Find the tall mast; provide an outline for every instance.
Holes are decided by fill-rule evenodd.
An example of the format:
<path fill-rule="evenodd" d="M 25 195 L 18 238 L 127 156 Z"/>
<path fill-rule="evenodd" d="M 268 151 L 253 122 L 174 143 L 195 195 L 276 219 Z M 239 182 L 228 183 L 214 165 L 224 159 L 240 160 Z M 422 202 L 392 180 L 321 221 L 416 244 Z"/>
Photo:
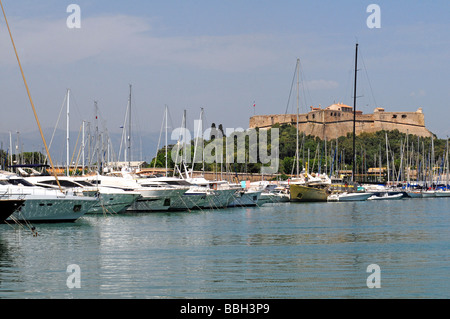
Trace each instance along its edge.
<path fill-rule="evenodd" d="M 95 128 L 96 132 L 95 134 L 96 142 L 94 145 L 96 146 L 96 150 L 95 151 L 97 155 L 97 166 L 98 174 L 101 174 L 100 155 L 100 151 L 99 149 L 100 145 L 100 141 L 98 125 L 98 110 L 97 101 L 94 101 L 95 113 L 95 123 L 96 127 Z"/>
<path fill-rule="evenodd" d="M 168 174 L 168 138 L 167 133 L 168 127 L 167 129 L 168 119 L 168 109 L 166 104 L 165 106 L 165 146 L 165 166 L 166 170 L 165 175 L 167 178 Z"/>
<path fill-rule="evenodd" d="M 355 180 L 355 166 L 356 162 L 355 141 L 355 133 L 356 113 L 356 95 L 357 75 L 357 65 L 358 47 L 358 43 L 356 43 L 355 56 L 355 68 L 354 83 L 354 87 L 353 108 L 353 146 L 352 167 L 352 182 L 356 181 Z"/>
<path fill-rule="evenodd" d="M 70 159 L 69 154 L 69 121 L 70 101 L 70 89 L 67 89 L 67 107 L 66 126 L 66 139 L 67 137 L 66 146 L 66 175 L 69 176 Z"/>
<path fill-rule="evenodd" d="M 128 120 L 129 120 L 128 139 L 128 157 L 129 167 L 131 167 L 131 94 L 132 86 L 130 83 L 129 88 L 129 115 L 128 113 L 129 117 Z"/>
<path fill-rule="evenodd" d="M 299 177 L 299 64 L 300 60 L 298 58 L 297 61 L 297 106 L 296 123 L 297 127 L 296 132 L 296 165 L 297 177 Z"/>
<path fill-rule="evenodd" d="M 83 120 L 82 125 L 82 175 L 84 175 L 85 163 L 85 120 Z"/>

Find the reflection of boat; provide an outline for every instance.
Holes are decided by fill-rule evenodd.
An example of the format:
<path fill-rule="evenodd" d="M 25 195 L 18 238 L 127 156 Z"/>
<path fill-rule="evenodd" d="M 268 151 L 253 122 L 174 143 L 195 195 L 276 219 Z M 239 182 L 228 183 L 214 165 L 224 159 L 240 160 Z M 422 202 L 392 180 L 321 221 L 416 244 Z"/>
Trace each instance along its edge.
<path fill-rule="evenodd" d="M 349 193 L 346 192 L 342 193 L 338 193 L 329 195 L 327 199 L 329 201 L 364 201 L 371 197 L 374 193 L 359 192 Z"/>
<path fill-rule="evenodd" d="M 309 186 L 298 184 L 290 184 L 290 200 L 296 202 L 294 201 L 307 202 L 314 202 L 327 201 L 328 194 L 327 187 L 315 186 Z"/>
<path fill-rule="evenodd" d="M 0 223 L 4 223 L 6 219 L 10 217 L 18 208 L 22 206 L 25 201 L 24 200 L 14 199 L 0 199 Z"/>
<path fill-rule="evenodd" d="M 384 193 L 384 194 L 380 196 L 374 195 L 368 198 L 368 200 L 391 200 L 402 199 L 403 195 L 402 193 L 394 194 L 391 195 L 387 193 Z"/>

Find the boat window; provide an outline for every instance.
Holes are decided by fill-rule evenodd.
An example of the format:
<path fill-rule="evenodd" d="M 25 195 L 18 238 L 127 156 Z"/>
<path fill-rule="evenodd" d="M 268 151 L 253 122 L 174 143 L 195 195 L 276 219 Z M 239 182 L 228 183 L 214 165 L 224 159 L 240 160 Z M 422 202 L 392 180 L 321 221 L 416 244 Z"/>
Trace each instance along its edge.
<path fill-rule="evenodd" d="M 13 185 L 24 186 L 34 186 L 34 185 L 27 181 L 23 179 L 19 179 L 14 178 L 10 179 L 9 180 L 9 184 Z"/>
<path fill-rule="evenodd" d="M 188 182 L 183 180 L 178 180 L 180 181 L 163 181 L 166 183 L 170 185 L 185 185 L 189 186 L 192 185 Z"/>
<path fill-rule="evenodd" d="M 77 183 L 83 186 L 94 186 L 94 185 L 86 181 L 77 181 Z"/>

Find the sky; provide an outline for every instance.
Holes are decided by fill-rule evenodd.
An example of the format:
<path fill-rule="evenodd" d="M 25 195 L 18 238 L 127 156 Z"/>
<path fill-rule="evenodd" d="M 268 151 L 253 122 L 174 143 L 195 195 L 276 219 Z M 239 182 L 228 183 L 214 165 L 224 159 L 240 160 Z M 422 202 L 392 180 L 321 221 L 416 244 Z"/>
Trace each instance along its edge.
<path fill-rule="evenodd" d="M 226 128 L 247 128 L 251 115 L 296 113 L 296 86 L 291 88 L 297 59 L 300 59 L 300 108 L 304 113 L 311 106 L 327 107 L 337 101 L 353 106 L 353 83 L 355 44 L 359 44 L 357 108 L 365 113 L 372 113 L 375 107 L 383 107 L 388 111 L 415 111 L 422 106 L 427 127 L 441 139 L 450 135 L 448 110 L 450 75 L 450 2 L 446 0 L 425 1 L 401 0 L 392 1 L 320 0 L 316 1 L 214 0 L 155 1 L 51 0 L 2 0 L 41 125 L 50 131 L 57 126 L 65 129 L 65 115 L 61 114 L 67 89 L 71 89 L 70 127 L 77 132 L 83 120 L 94 123 L 94 100 L 98 103 L 100 123 L 111 132 L 120 133 L 125 119 L 130 83 L 132 87 L 132 129 L 148 132 L 160 132 L 165 104 L 169 107 L 171 128 L 179 127 L 186 109 L 188 128 L 192 128 L 203 107 L 205 123 L 221 124 Z M 3 17 L 0 21 L 0 91 L 2 111 L 0 132 L 34 132 L 37 127 Z M 71 3 L 80 7 L 80 28 L 69 28 L 66 21 L 73 12 L 66 12 Z M 371 3 L 380 7 L 380 28 L 369 28 L 366 21 L 373 12 L 366 12 Z"/>

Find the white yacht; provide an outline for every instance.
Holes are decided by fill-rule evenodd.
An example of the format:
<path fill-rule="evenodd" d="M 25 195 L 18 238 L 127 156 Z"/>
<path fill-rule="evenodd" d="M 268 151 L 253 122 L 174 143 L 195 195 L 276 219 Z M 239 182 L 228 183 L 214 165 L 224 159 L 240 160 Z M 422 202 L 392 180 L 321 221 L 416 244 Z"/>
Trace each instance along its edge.
<path fill-rule="evenodd" d="M 70 192 L 65 193 L 57 189 L 48 189 L 34 185 L 22 178 L 14 175 L 3 175 L 0 175 L 0 199 L 20 199 L 25 200 L 24 204 L 7 219 L 7 221 L 12 220 L 36 222 L 72 222 L 78 219 L 88 212 L 98 201 L 98 198 L 87 196 L 79 196 Z"/>
<path fill-rule="evenodd" d="M 71 189 L 73 192 L 92 197 L 98 196 L 98 201 L 86 214 L 90 214 L 120 213 L 124 211 L 129 207 L 141 196 L 139 192 L 130 191 L 126 191 L 122 189 L 106 187 L 105 186 L 95 185 L 84 180 L 80 177 L 75 177 L 59 176 L 58 180 L 61 186 L 66 189 Z M 53 176 L 33 176 L 33 177 L 24 178 L 37 186 L 58 188 L 56 180 Z"/>
<path fill-rule="evenodd" d="M 128 191 L 138 192 L 141 196 L 127 208 L 127 211 L 168 211 L 172 202 L 178 199 L 185 193 L 187 189 L 178 189 L 174 187 L 168 187 L 160 182 L 160 184 L 139 182 L 130 175 L 116 176 L 94 175 L 95 176 L 84 177 L 84 179 L 95 185 L 98 185 L 122 189 Z"/>
<path fill-rule="evenodd" d="M 172 210 L 182 210 L 199 209 L 205 206 L 208 201 L 207 197 L 213 195 L 213 191 L 207 188 L 194 185 L 183 179 L 175 177 L 152 177 L 147 179 L 143 179 L 141 183 L 150 182 L 163 183 L 169 186 L 182 189 L 186 189 L 186 192 L 181 196 L 173 201 L 172 202 L 170 208 Z"/>
<path fill-rule="evenodd" d="M 226 181 L 209 181 L 202 177 L 197 178 L 187 178 L 186 180 L 190 183 L 197 186 L 201 189 L 205 191 L 206 196 L 206 200 L 201 208 L 224 208 L 228 206 L 236 197 L 235 193 L 239 190 L 240 186 L 235 186 L 231 185 Z"/>

